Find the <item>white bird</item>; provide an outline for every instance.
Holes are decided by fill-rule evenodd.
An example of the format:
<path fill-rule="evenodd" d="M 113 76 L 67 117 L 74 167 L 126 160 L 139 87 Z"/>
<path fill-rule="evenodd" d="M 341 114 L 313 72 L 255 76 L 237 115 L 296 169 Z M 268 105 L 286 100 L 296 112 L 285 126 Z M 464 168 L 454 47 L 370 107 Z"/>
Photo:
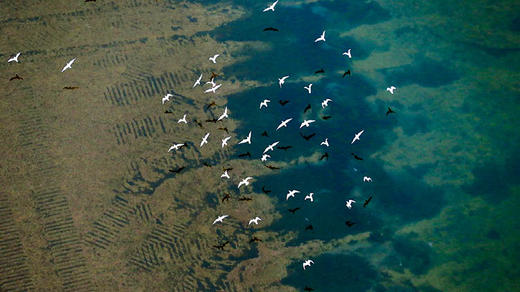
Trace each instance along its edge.
<path fill-rule="evenodd" d="M 303 264 L 303 268 L 305 271 L 306 267 L 310 267 L 312 263 L 313 264 L 315 263 L 311 260 L 310 259 L 306 260 Z"/>
<path fill-rule="evenodd" d="M 372 182 L 372 179 L 370 177 L 364 176 L 363 178 L 363 182 Z"/>
<path fill-rule="evenodd" d="M 186 120 L 187 114 L 184 114 L 183 118 L 178 120 L 177 124 L 178 123 L 183 123 L 187 124 L 187 118 Z"/>
<path fill-rule="evenodd" d="M 212 87 L 216 86 L 216 82 L 215 84 L 214 79 L 213 77 L 211 80 L 205 83 L 205 85 L 210 84 L 211 84 Z"/>
<path fill-rule="evenodd" d="M 291 76 L 284 76 L 284 77 L 277 79 L 279 80 L 279 84 L 280 88 L 281 88 L 283 84 L 284 84 L 286 79 L 290 77 Z"/>
<path fill-rule="evenodd" d="M 227 144 L 228 140 L 232 137 L 230 136 L 223 138 L 222 141 L 222 148 L 225 148 L 223 147 L 228 145 Z"/>
<path fill-rule="evenodd" d="M 230 179 L 230 177 L 227 170 L 221 175 L 221 178 L 226 178 Z"/>
<path fill-rule="evenodd" d="M 63 68 L 61 72 L 63 72 L 68 69 L 71 69 L 71 65 L 73 64 L 76 59 L 75 57 L 74 59 L 73 59 L 67 63 L 65 67 Z"/>
<path fill-rule="evenodd" d="M 19 62 L 18 59 L 19 55 L 20 57 L 21 52 L 19 52 L 13 57 L 11 57 L 8 61 L 8 63 L 13 62 L 13 61 L 18 63 Z"/>
<path fill-rule="evenodd" d="M 323 31 L 320 37 L 315 40 L 314 42 L 324 41 L 325 43 L 325 31 Z"/>
<path fill-rule="evenodd" d="M 182 144 L 175 144 L 169 148 L 168 152 L 170 152 L 172 150 L 178 150 L 185 145 L 184 143 Z"/>
<path fill-rule="evenodd" d="M 273 151 L 275 146 L 280 143 L 278 142 L 280 141 L 277 141 L 273 143 L 266 147 L 263 153 L 264 154 L 269 151 Z"/>
<path fill-rule="evenodd" d="M 263 154 L 261 158 L 261 161 L 267 161 L 267 159 L 271 157 L 271 156 L 267 154 Z"/>
<path fill-rule="evenodd" d="M 330 99 L 328 98 L 324 100 L 323 100 L 321 104 L 322 105 L 322 109 L 323 108 L 327 107 L 329 102 L 333 100 Z"/>
<path fill-rule="evenodd" d="M 201 84 L 201 82 L 203 74 L 201 73 L 199 77 L 196 81 L 193 86 L 193 88 Z"/>
<path fill-rule="evenodd" d="M 313 202 L 313 198 L 314 192 L 313 194 L 312 192 L 308 194 L 304 199 L 305 200 L 309 199 L 312 203 Z"/>
<path fill-rule="evenodd" d="M 386 87 L 386 91 L 390 92 L 393 96 L 394 93 L 394 90 L 398 89 L 394 86 L 392 86 L 387 88 Z"/>
<path fill-rule="evenodd" d="M 351 55 L 351 49 L 347 49 L 349 50 L 345 52 L 344 51 L 342 55 L 345 55 L 349 57 L 349 58 L 353 57 Z"/>
<path fill-rule="evenodd" d="M 305 126 L 305 127 L 309 127 L 311 123 L 315 122 L 315 120 L 305 120 L 301 123 L 300 128 L 301 128 Z"/>
<path fill-rule="evenodd" d="M 239 182 L 238 187 L 239 188 L 243 185 L 247 186 L 247 185 L 251 184 L 249 182 L 250 179 L 252 179 L 252 177 L 246 177 L 246 178 Z"/>
<path fill-rule="evenodd" d="M 323 146 L 329 147 L 329 145 L 328 138 L 326 138 L 322 143 L 321 141 L 320 145 L 325 145 Z"/>
<path fill-rule="evenodd" d="M 351 144 L 353 144 L 356 140 L 360 140 L 360 138 L 361 134 L 365 131 L 363 130 L 362 130 L 356 134 L 355 135 L 355 136 L 352 141 Z"/>
<path fill-rule="evenodd" d="M 214 56 L 209 58 L 209 60 L 213 62 L 214 63 L 216 63 L 216 58 L 219 57 L 219 54 L 215 54 Z"/>
<path fill-rule="evenodd" d="M 266 12 L 270 10 L 273 11 L 275 11 L 275 7 L 277 4 L 279 0 L 277 0 L 269 6 L 262 11 L 265 12 Z"/>
<path fill-rule="evenodd" d="M 216 219 L 214 220 L 213 225 L 217 223 L 218 222 L 219 222 L 223 223 L 223 219 L 227 218 L 228 217 L 230 216 L 228 215 L 224 215 L 220 216 Z"/>
<path fill-rule="evenodd" d="M 247 137 L 247 138 L 244 139 L 239 142 L 238 144 L 242 144 L 246 143 L 251 144 L 251 136 L 252 132 L 250 131 Z"/>
<path fill-rule="evenodd" d="M 308 87 L 303 86 L 305 87 L 303 88 L 307 90 L 310 95 L 311 93 L 312 84 L 309 84 Z"/>
<path fill-rule="evenodd" d="M 257 225 L 258 225 L 258 221 L 259 221 L 263 220 L 259 217 L 255 217 L 255 218 L 249 220 L 249 224 L 247 225 L 252 225 L 250 224 L 255 223 Z"/>
<path fill-rule="evenodd" d="M 356 203 L 356 201 L 351 199 L 350 198 L 347 202 L 346 200 L 346 207 L 350 209 L 352 208 L 352 203 Z"/>
<path fill-rule="evenodd" d="M 295 197 L 295 193 L 296 194 L 301 192 L 297 190 L 290 190 L 286 196 L 286 200 L 287 200 L 291 197 Z"/>
<path fill-rule="evenodd" d="M 168 101 L 170 101 L 170 98 L 174 96 L 172 94 L 168 94 L 166 95 L 162 98 L 162 104 L 163 104 Z"/>
<path fill-rule="evenodd" d="M 278 126 L 276 130 L 278 130 L 283 127 L 287 127 L 287 124 L 294 118 L 291 118 L 287 119 L 281 122 Z"/>
<path fill-rule="evenodd" d="M 221 87 L 222 84 L 217 84 L 219 85 L 214 86 L 211 88 L 204 91 L 206 93 L 212 92 L 215 93 L 217 89 Z"/>
<path fill-rule="evenodd" d="M 260 110 L 262 107 L 268 107 L 268 102 L 269 104 L 270 100 L 267 99 L 263 100 L 260 104 L 260 108 L 259 106 Z"/>
<path fill-rule="evenodd" d="M 218 121 L 219 121 L 225 118 L 228 118 L 228 109 L 226 105 L 224 112 L 217 120 Z"/>
<path fill-rule="evenodd" d="M 201 144 L 200 142 L 200 147 L 204 146 L 203 145 L 208 143 L 208 142 L 207 140 L 210 134 L 211 133 L 206 133 L 206 134 L 202 139 Z"/>

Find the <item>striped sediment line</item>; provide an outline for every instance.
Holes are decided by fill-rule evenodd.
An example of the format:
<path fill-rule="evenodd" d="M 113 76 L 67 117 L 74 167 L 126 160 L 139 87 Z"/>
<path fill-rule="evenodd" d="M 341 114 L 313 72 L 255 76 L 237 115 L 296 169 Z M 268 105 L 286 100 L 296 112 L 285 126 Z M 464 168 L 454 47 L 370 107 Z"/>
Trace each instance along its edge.
<path fill-rule="evenodd" d="M 33 284 L 27 263 L 27 256 L 25 255 L 19 232 L 16 226 L 6 193 L 0 192 L 0 291 L 25 291 L 34 290 L 34 284 Z"/>
<path fill-rule="evenodd" d="M 115 139 L 118 144 L 128 144 L 138 139 L 145 138 L 154 138 L 160 135 L 168 133 L 165 126 L 166 122 L 164 118 L 160 116 L 150 116 L 148 115 L 143 118 L 138 120 L 134 119 L 123 123 L 115 124 L 110 131 L 114 135 Z"/>

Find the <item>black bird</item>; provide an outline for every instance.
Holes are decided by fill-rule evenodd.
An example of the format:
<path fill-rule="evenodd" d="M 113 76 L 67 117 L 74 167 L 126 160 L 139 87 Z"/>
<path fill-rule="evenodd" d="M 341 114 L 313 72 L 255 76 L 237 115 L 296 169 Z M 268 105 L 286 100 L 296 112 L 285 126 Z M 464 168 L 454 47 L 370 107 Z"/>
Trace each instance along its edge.
<path fill-rule="evenodd" d="M 265 194 L 268 194 L 273 191 L 265 189 L 265 185 L 264 187 L 263 185 L 262 190 Z"/>
<path fill-rule="evenodd" d="M 392 113 L 395 113 L 395 111 L 393 111 L 389 106 L 388 109 L 386 113 L 386 117 L 387 116 Z"/>
<path fill-rule="evenodd" d="M 353 153 L 350 154 L 357 160 L 362 160 L 364 159 L 360 157 Z"/>
<path fill-rule="evenodd" d="M 344 78 L 345 76 L 349 75 L 350 77 L 351 73 L 350 69 L 344 73 L 342 77 Z"/>
<path fill-rule="evenodd" d="M 253 199 L 249 197 L 247 197 L 243 196 L 245 197 L 241 197 L 237 200 L 242 201 L 250 201 Z"/>
<path fill-rule="evenodd" d="M 313 230 L 313 225 L 309 225 L 305 227 L 305 230 Z"/>
<path fill-rule="evenodd" d="M 325 154 L 324 154 L 320 157 L 320 161 L 326 158 L 328 161 L 329 156 L 327 151 Z"/>
<path fill-rule="evenodd" d="M 9 81 L 16 80 L 22 80 L 24 79 L 17 74 L 15 74 L 15 76 L 10 78 Z"/>
<path fill-rule="evenodd" d="M 208 164 L 210 163 L 204 162 L 203 161 L 203 165 L 207 167 L 212 167 L 212 165 Z"/>
<path fill-rule="evenodd" d="M 325 116 L 322 116 L 323 121 L 324 120 L 327 120 L 331 118 L 331 116 L 329 115 Z"/>
<path fill-rule="evenodd" d="M 227 127 L 221 127 L 217 129 L 222 130 L 229 134 Z"/>
<path fill-rule="evenodd" d="M 264 28 L 263 31 L 276 31 L 274 32 L 280 31 L 276 28 L 272 27 L 266 27 L 268 28 Z"/>
<path fill-rule="evenodd" d="M 261 242 L 262 240 L 254 236 L 254 237 L 250 239 L 249 243 L 257 242 Z"/>
<path fill-rule="evenodd" d="M 287 210 L 293 214 L 295 214 L 296 211 L 300 209 L 300 207 L 297 207 L 293 209 L 289 209 Z"/>
<path fill-rule="evenodd" d="M 214 245 L 213 247 L 217 249 L 224 250 L 225 245 L 229 243 L 229 241 L 224 242 L 223 244 L 219 245 Z"/>
<path fill-rule="evenodd" d="M 246 152 L 246 153 L 239 154 L 238 157 L 244 157 L 249 156 L 247 157 L 251 158 L 251 156 L 250 152 Z"/>
<path fill-rule="evenodd" d="M 232 167 L 226 168 L 223 167 L 223 171 L 230 171 L 234 169 Z"/>
<path fill-rule="evenodd" d="M 260 135 L 267 137 L 268 137 L 268 135 L 267 131 L 265 131 Z"/>
<path fill-rule="evenodd" d="M 96 0 L 85 0 L 85 2 L 96 2 Z"/>
<path fill-rule="evenodd" d="M 176 174 L 180 173 L 184 168 L 185 170 L 185 167 L 179 167 L 181 168 L 174 169 L 170 169 L 169 172 L 174 173 L 178 173 Z"/>
<path fill-rule="evenodd" d="M 203 127 L 202 123 L 196 120 L 196 119 L 192 120 L 201 128 L 203 128 Z"/>
<path fill-rule="evenodd" d="M 277 146 L 277 149 L 286 150 L 290 149 L 291 148 L 293 147 L 291 146 Z"/>
<path fill-rule="evenodd" d="M 314 291 L 314 289 L 310 287 L 306 286 L 305 285 L 304 291 Z"/>
<path fill-rule="evenodd" d="M 163 113 L 168 114 L 170 114 L 174 112 L 170 110 L 167 110 Z"/>
<path fill-rule="evenodd" d="M 289 104 L 289 100 L 283 100 L 285 101 L 279 100 L 280 105 L 285 106 L 288 102 Z"/>
<path fill-rule="evenodd" d="M 208 109 L 212 106 L 216 106 L 216 104 L 213 100 L 210 104 L 206 105 L 206 111 Z"/>
<path fill-rule="evenodd" d="M 372 196 L 371 196 L 366 200 L 365 201 L 363 205 L 363 207 L 365 207 L 369 204 L 372 199 Z"/>
<path fill-rule="evenodd" d="M 216 123 L 217 121 L 217 119 L 215 118 L 211 119 L 208 119 L 204 122 L 209 122 Z"/>
<path fill-rule="evenodd" d="M 229 193 L 225 193 L 225 196 L 223 197 L 221 201 L 224 202 L 224 201 L 228 201 L 231 197 Z"/>
<path fill-rule="evenodd" d="M 309 110 L 311 109 L 311 104 L 309 104 L 305 107 L 304 112 L 305 113 Z"/>
<path fill-rule="evenodd" d="M 346 221 L 345 223 L 348 227 L 352 227 L 355 223 L 356 222 Z"/>
<path fill-rule="evenodd" d="M 322 68 L 319 70 L 315 71 L 315 74 L 324 73 L 325 73 L 324 69 Z"/>
<path fill-rule="evenodd" d="M 277 167 L 269 165 L 263 165 L 266 167 L 272 170 L 279 170 L 280 168 L 281 167 Z"/>
<path fill-rule="evenodd" d="M 66 86 L 62 89 L 71 90 L 75 90 L 80 88 L 77 86 Z"/>
<path fill-rule="evenodd" d="M 308 141 L 313 137 L 317 134 L 316 133 L 312 133 L 312 134 L 306 136 L 304 135 L 300 132 L 300 134 L 302 137 L 303 138 L 307 141 Z"/>
<path fill-rule="evenodd" d="M 218 77 L 220 76 L 212 71 L 212 73 L 210 77 L 210 80 L 212 80 L 217 77 Z"/>

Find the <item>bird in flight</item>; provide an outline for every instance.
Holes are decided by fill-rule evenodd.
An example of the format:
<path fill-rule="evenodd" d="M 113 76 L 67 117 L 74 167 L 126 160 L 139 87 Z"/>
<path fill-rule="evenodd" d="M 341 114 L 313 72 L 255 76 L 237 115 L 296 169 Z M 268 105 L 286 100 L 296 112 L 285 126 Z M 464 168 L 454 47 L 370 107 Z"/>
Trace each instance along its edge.
<path fill-rule="evenodd" d="M 251 144 L 251 137 L 252 131 L 249 131 L 249 133 L 247 137 L 247 138 L 244 139 L 239 142 L 238 144 L 242 144 L 246 143 Z"/>
<path fill-rule="evenodd" d="M 305 127 L 309 127 L 311 123 L 315 122 L 315 120 L 305 120 L 301 123 L 300 128 L 300 129 L 305 126 Z"/>
<path fill-rule="evenodd" d="M 218 130 L 220 130 L 225 131 L 228 135 L 229 133 L 229 132 L 227 128 L 228 127 L 219 127 Z"/>
<path fill-rule="evenodd" d="M 308 230 L 313 230 L 313 225 L 311 224 L 305 227 L 305 231 Z"/>
<path fill-rule="evenodd" d="M 363 158 L 356 155 L 357 154 L 351 153 L 352 156 L 357 160 L 363 160 Z"/>
<path fill-rule="evenodd" d="M 248 181 L 252 179 L 252 177 L 246 177 L 246 178 L 239 182 L 238 187 L 239 188 L 243 185 L 247 186 L 251 183 Z"/>
<path fill-rule="evenodd" d="M 311 260 L 310 259 L 306 260 L 303 264 L 303 266 L 302 264 L 304 270 L 307 268 L 305 267 L 310 267 L 312 263 L 313 264 L 315 263 Z"/>
<path fill-rule="evenodd" d="M 386 113 L 386 117 L 387 116 L 392 113 L 395 113 L 395 111 L 393 111 L 389 106 L 388 109 Z"/>
<path fill-rule="evenodd" d="M 224 242 L 223 244 L 219 245 L 214 245 L 213 247 L 217 249 L 218 250 L 224 250 L 225 245 L 226 245 L 230 242 L 228 241 Z"/>
<path fill-rule="evenodd" d="M 325 42 L 326 41 L 325 38 L 325 31 L 323 31 L 320 37 L 314 40 L 316 41 L 313 42 L 317 42 L 321 41 Z"/>
<path fill-rule="evenodd" d="M 248 226 L 249 225 L 251 225 L 253 223 L 257 225 L 258 225 L 258 221 L 259 221 L 263 220 L 259 217 L 255 217 L 255 218 L 249 220 Z"/>
<path fill-rule="evenodd" d="M 329 156 L 327 152 L 321 156 L 319 160 L 321 161 L 322 160 L 326 158 L 328 161 Z"/>
<path fill-rule="evenodd" d="M 329 102 L 332 101 L 330 98 L 325 98 L 327 99 L 323 100 L 321 104 L 322 108 L 323 108 L 327 107 Z"/>
<path fill-rule="evenodd" d="M 215 54 L 214 56 L 209 58 L 209 60 L 213 62 L 213 63 L 217 63 L 216 62 L 217 57 L 219 57 L 219 54 Z"/>
<path fill-rule="evenodd" d="M 348 49 L 345 53 L 344 51 L 342 55 L 345 55 L 349 57 L 347 58 L 352 58 L 351 53 L 351 49 Z"/>
<path fill-rule="evenodd" d="M 271 101 L 268 99 L 264 99 L 260 104 L 259 108 L 261 109 L 262 107 L 266 107 L 266 108 L 268 107 L 268 103 Z"/>
<path fill-rule="evenodd" d="M 9 81 L 16 80 L 22 80 L 24 79 L 17 74 L 15 74 L 15 76 L 10 78 Z"/>
<path fill-rule="evenodd" d="M 224 215 L 220 216 L 216 219 L 214 220 L 213 225 L 217 223 L 218 222 L 219 222 L 223 223 L 223 219 L 227 218 L 228 217 L 230 216 L 228 215 Z"/>
<path fill-rule="evenodd" d="M 290 149 L 291 148 L 293 147 L 289 145 L 290 146 L 277 146 L 277 149 L 286 150 Z"/>
<path fill-rule="evenodd" d="M 314 74 L 325 73 L 324 69 L 322 68 L 314 72 Z"/>
<path fill-rule="evenodd" d="M 262 240 L 257 237 L 253 237 L 249 242 L 250 243 L 257 242 L 261 242 Z"/>
<path fill-rule="evenodd" d="M 230 179 L 230 177 L 227 170 L 221 175 L 221 178 L 225 178 Z"/>
<path fill-rule="evenodd" d="M 169 148 L 168 152 L 172 151 L 173 150 L 178 150 L 182 147 L 186 145 L 183 143 L 181 144 L 175 144 Z"/>
<path fill-rule="evenodd" d="M 207 93 L 211 92 L 216 93 L 216 90 L 220 88 L 222 85 L 223 84 L 219 84 L 214 86 L 213 87 L 206 90 L 203 92 Z"/>
<path fill-rule="evenodd" d="M 305 200 L 309 199 L 312 203 L 313 202 L 313 198 L 314 192 L 313 194 L 312 192 L 308 194 L 304 199 Z"/>
<path fill-rule="evenodd" d="M 71 65 L 73 64 L 76 59 L 76 58 L 73 59 L 67 63 L 65 67 L 64 66 L 61 72 L 63 72 L 68 69 L 71 69 Z"/>
<path fill-rule="evenodd" d="M 273 143 L 266 147 L 264 151 L 263 150 L 263 154 L 264 154 L 269 151 L 273 151 L 275 146 L 279 144 L 279 141 L 277 141 Z"/>
<path fill-rule="evenodd" d="M 289 100 L 283 100 L 285 101 L 279 100 L 280 105 L 283 106 L 285 106 L 288 102 L 289 104 Z"/>
<path fill-rule="evenodd" d="M 211 78 L 210 81 L 206 82 L 205 85 L 209 84 L 213 87 L 217 84 L 214 82 L 214 78 Z"/>
<path fill-rule="evenodd" d="M 372 179 L 370 177 L 364 176 L 363 178 L 363 182 L 372 182 Z"/>
<path fill-rule="evenodd" d="M 201 84 L 201 82 L 203 74 L 201 73 L 199 77 L 193 85 L 193 88 Z"/>
<path fill-rule="evenodd" d="M 264 28 L 263 31 L 276 31 L 274 32 L 280 31 L 276 28 L 272 27 L 266 27 L 268 28 Z"/>
<path fill-rule="evenodd" d="M 304 89 L 306 89 L 307 90 L 310 95 L 312 90 L 311 87 L 312 89 L 312 84 L 309 84 L 306 88 L 304 85 Z"/>
<path fill-rule="evenodd" d="M 277 167 L 269 165 L 266 165 L 264 166 L 272 170 L 279 170 L 280 168 L 281 167 Z"/>
<path fill-rule="evenodd" d="M 352 207 L 352 203 L 356 203 L 356 201 L 351 199 L 350 198 L 347 202 L 346 200 L 346 207 L 349 209 L 353 208 Z"/>
<path fill-rule="evenodd" d="M 323 146 L 329 147 L 329 145 L 328 138 L 326 138 L 322 143 L 321 141 L 320 145 L 325 145 Z"/>
<path fill-rule="evenodd" d="M 365 207 L 369 204 L 372 199 L 372 196 L 371 196 L 366 200 L 365 201 L 363 205 L 363 207 Z"/>
<path fill-rule="evenodd" d="M 309 104 L 305 107 L 304 112 L 305 113 L 309 110 L 311 109 L 311 104 Z"/>
<path fill-rule="evenodd" d="M 286 198 L 287 201 L 290 197 L 295 197 L 295 193 L 296 194 L 301 192 L 297 190 L 291 190 L 287 193 Z"/>
<path fill-rule="evenodd" d="M 346 71 L 345 72 L 342 76 L 343 78 L 348 75 L 349 75 L 350 77 L 351 73 L 350 69 Z"/>
<path fill-rule="evenodd" d="M 200 147 L 204 146 L 203 145 L 208 143 L 208 142 L 207 140 L 210 134 L 211 133 L 206 133 L 204 137 L 203 136 L 202 140 L 200 144 Z"/>
<path fill-rule="evenodd" d="M 262 186 L 262 191 L 266 194 L 268 194 L 272 192 L 273 191 L 265 189 L 265 186 Z"/>
<path fill-rule="evenodd" d="M 238 156 L 239 158 L 246 157 L 246 156 L 250 158 L 251 158 L 251 153 L 250 152 L 246 152 L 246 153 L 239 154 Z"/>
<path fill-rule="evenodd" d="M 229 136 L 222 139 L 222 148 L 224 148 L 224 146 L 227 146 L 227 143 L 231 137 L 232 136 Z"/>
<path fill-rule="evenodd" d="M 266 12 L 270 10 L 274 12 L 275 11 L 275 7 L 279 1 L 280 0 L 277 0 L 274 2 L 262 11 L 265 12 Z"/>
<path fill-rule="evenodd" d="M 312 133 L 312 134 L 305 136 L 307 135 L 303 135 L 300 131 L 300 134 L 302 137 L 303 138 L 307 141 L 308 141 L 313 137 L 317 134 L 316 133 Z"/>
<path fill-rule="evenodd" d="M 170 169 L 169 172 L 176 173 L 178 174 L 179 173 L 184 169 L 186 168 L 184 167 L 179 167 L 181 168 L 174 169 Z"/>
<path fill-rule="evenodd" d="M 167 103 L 172 96 L 173 98 L 173 95 L 168 93 L 168 94 L 165 95 L 162 99 L 162 104 L 165 104 L 166 101 Z"/>
<path fill-rule="evenodd" d="M 228 109 L 226 105 L 224 112 L 217 120 L 218 121 L 220 121 L 225 118 L 228 118 Z"/>
<path fill-rule="evenodd" d="M 393 96 L 394 92 L 397 88 L 395 86 L 391 86 L 387 88 L 386 87 L 386 91 L 390 92 Z"/>
<path fill-rule="evenodd" d="M 313 291 L 314 291 L 314 289 L 310 287 L 306 286 L 304 287 L 304 291 L 308 292 Z"/>
<path fill-rule="evenodd" d="M 296 211 L 300 209 L 300 207 L 295 207 L 297 208 L 289 209 L 288 210 L 289 212 L 293 214 L 295 214 Z"/>
<path fill-rule="evenodd" d="M 268 154 L 263 154 L 261 158 L 262 163 L 263 162 L 267 161 L 268 158 L 270 158 L 272 157 Z"/>
<path fill-rule="evenodd" d="M 280 88 L 281 88 L 283 84 L 284 84 L 286 79 L 290 77 L 291 76 L 284 76 L 284 77 L 277 79 L 279 80 L 279 84 Z"/>
<path fill-rule="evenodd" d="M 352 227 L 355 223 L 356 222 L 346 221 L 345 223 L 348 227 Z"/>
<path fill-rule="evenodd" d="M 9 60 L 8 58 L 8 63 L 13 62 L 18 62 L 16 63 L 20 62 L 18 60 L 19 55 L 20 57 L 21 52 L 18 52 L 15 56 L 10 58 Z"/>
<path fill-rule="evenodd" d="M 267 131 L 265 131 L 260 135 L 267 137 L 269 137 Z"/>
<path fill-rule="evenodd" d="M 187 118 L 186 120 L 187 114 L 185 114 L 184 113 L 183 118 L 179 119 L 177 123 L 183 123 L 187 124 Z"/>
<path fill-rule="evenodd" d="M 225 193 L 225 196 L 222 198 L 221 202 L 228 201 L 230 201 L 228 200 L 232 197 L 231 196 L 229 193 Z"/>
<path fill-rule="evenodd" d="M 66 86 L 62 89 L 73 90 L 79 89 L 79 87 L 77 86 Z"/>
<path fill-rule="evenodd" d="M 287 119 L 281 122 L 276 129 L 276 131 L 283 127 L 287 127 L 287 124 L 294 118 L 290 118 L 288 119 Z"/>
<path fill-rule="evenodd" d="M 352 145 L 355 141 L 360 140 L 360 136 L 363 134 L 364 130 L 362 130 L 356 134 L 355 135 L 355 136 L 352 141 L 351 143 Z"/>

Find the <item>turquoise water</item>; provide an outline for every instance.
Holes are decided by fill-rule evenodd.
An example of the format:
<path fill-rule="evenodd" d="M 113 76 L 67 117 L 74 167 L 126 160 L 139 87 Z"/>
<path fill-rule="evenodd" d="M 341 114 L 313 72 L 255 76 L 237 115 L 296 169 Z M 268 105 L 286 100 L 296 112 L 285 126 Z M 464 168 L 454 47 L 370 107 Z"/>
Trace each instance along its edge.
<path fill-rule="evenodd" d="M 229 97 L 229 106 L 234 118 L 240 121 L 239 138 L 253 130 L 253 146 L 236 146 L 237 153 L 248 151 L 259 158 L 265 146 L 280 139 L 280 145 L 292 145 L 293 149 L 272 151 L 272 161 L 289 162 L 299 158 L 328 152 L 330 160 L 302 162 L 265 177 L 257 178 L 254 186 L 259 193 L 264 184 L 279 201 L 275 204 L 283 217 L 268 228 L 280 232 L 297 231 L 299 236 L 289 246 L 316 239 L 327 241 L 368 231 L 372 233 L 366 243 L 355 242 L 339 251 L 326 253 L 316 258 L 311 272 L 304 272 L 299 261 L 289 267 L 289 275 L 282 282 L 300 289 L 307 286 L 322 291 L 520 291 L 518 283 L 518 226 L 515 214 L 518 209 L 520 162 L 518 126 L 519 99 L 518 69 L 520 46 L 518 31 L 520 10 L 514 1 L 316 1 L 285 1 L 281 0 L 274 13 L 261 13 L 267 4 L 262 1 L 231 1 L 237 5 L 248 7 L 249 14 L 237 21 L 208 33 L 219 41 L 261 41 L 270 45 L 269 49 L 260 51 L 252 49 L 242 52 L 249 60 L 224 69 L 224 75 L 244 80 L 257 80 L 267 85 Z M 289 189 L 302 190 L 301 196 L 315 191 L 315 201 L 312 205 L 301 198 L 285 201 L 285 195 Z M 300 77 L 312 77 L 321 67 L 326 71 L 320 79 L 313 80 L 313 91 L 310 95 L 302 88 L 308 84 Z M 274 132 L 280 120 L 294 117 L 288 128 Z M 309 128 L 297 129 L 303 118 L 318 120 Z M 272 99 L 268 109 L 260 111 L 257 106 L 265 98 Z M 323 30 L 327 30 L 326 43 L 312 42 Z M 350 144 L 353 135 L 361 129 L 365 130 L 360 141 Z M 345 200 L 351 198 L 358 201 L 350 211 L 345 207 Z M 280 90 L 277 79 L 285 75 L 291 76 Z M 334 100 L 322 111 L 320 104 L 327 96 Z M 394 96 L 384 89 L 392 84 L 398 88 Z M 316 133 L 315 137 L 306 142 L 299 133 L 307 134 Z M 352 49 L 352 60 L 340 54 L 348 48 Z M 262 32 L 263 27 L 277 27 L 280 32 Z M 325 137 L 329 137 L 330 149 L 319 145 Z M 373 199 L 366 209 L 361 205 L 371 194 Z M 395 115 L 385 116 L 388 105 L 396 111 Z M 365 159 L 359 162 L 351 156 L 352 151 Z M 373 183 L 362 183 L 365 175 L 373 178 Z M 345 224 L 346 219 L 357 223 L 349 229 Z M 287 208 L 301 207 L 293 216 Z M 307 103 L 312 105 L 311 111 L 302 114 Z M 286 106 L 280 106 L 277 100 L 290 100 Z M 353 76 L 340 77 L 349 68 Z M 309 224 L 313 225 L 314 231 L 303 230 Z M 319 119 L 323 115 L 332 115 L 330 120 Z M 269 137 L 259 135 L 265 130 Z"/>

